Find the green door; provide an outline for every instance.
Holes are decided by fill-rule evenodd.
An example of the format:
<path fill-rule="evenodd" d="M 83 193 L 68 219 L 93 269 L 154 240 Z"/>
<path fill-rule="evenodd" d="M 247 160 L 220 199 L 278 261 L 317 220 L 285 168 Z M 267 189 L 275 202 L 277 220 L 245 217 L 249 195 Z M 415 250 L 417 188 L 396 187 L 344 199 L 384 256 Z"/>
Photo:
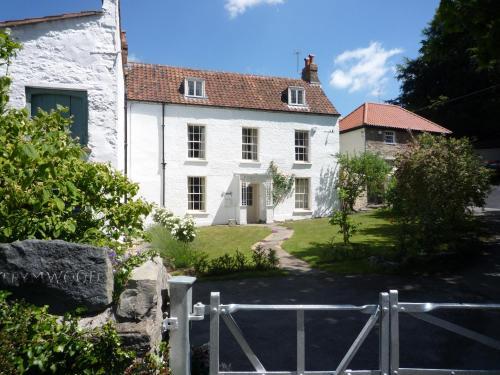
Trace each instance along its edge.
<path fill-rule="evenodd" d="M 28 93 L 28 99 L 31 103 L 31 112 L 32 116 L 36 115 L 39 109 L 49 112 L 54 109 L 59 105 L 69 108 L 69 112 L 64 115 L 67 117 L 72 116 L 73 122 L 70 129 L 73 137 L 78 137 L 81 144 L 86 145 L 88 141 L 87 101 L 85 92 L 78 92 L 38 89 L 31 89 Z"/>

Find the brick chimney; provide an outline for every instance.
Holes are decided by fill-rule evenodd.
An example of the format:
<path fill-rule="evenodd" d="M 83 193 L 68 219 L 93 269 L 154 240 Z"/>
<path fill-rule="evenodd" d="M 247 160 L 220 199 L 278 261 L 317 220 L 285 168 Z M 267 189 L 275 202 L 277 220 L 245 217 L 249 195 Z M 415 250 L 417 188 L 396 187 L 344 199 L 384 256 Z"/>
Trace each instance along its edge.
<path fill-rule="evenodd" d="M 319 84 L 320 82 L 318 76 L 318 68 L 317 64 L 314 63 L 314 59 L 315 55 L 309 54 L 307 58 L 304 59 L 305 63 L 305 65 L 302 71 L 302 79 L 310 83 L 314 83 Z"/>

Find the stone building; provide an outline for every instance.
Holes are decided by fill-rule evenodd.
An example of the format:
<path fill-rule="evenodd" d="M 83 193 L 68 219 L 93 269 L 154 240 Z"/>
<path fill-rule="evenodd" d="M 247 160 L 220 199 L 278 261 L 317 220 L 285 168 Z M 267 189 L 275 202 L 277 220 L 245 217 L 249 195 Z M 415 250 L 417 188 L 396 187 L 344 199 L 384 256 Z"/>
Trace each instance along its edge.
<path fill-rule="evenodd" d="M 391 165 L 398 152 L 403 148 L 418 134 L 425 132 L 433 134 L 451 134 L 451 131 L 414 113 L 395 105 L 376 103 L 364 103 L 339 121 L 340 127 L 340 151 L 352 155 L 368 151 L 380 154 Z M 362 207 L 369 203 L 377 203 L 378 198 L 369 195 L 364 197 L 358 202 L 357 207 Z"/>
<path fill-rule="evenodd" d="M 9 68 L 9 74 L 13 80 L 10 93 L 10 104 L 15 107 L 26 108 L 34 115 L 39 107 L 47 111 L 55 108 L 58 104 L 68 107 L 74 122 L 71 129 L 74 136 L 79 138 L 81 143 L 90 148 L 90 160 L 110 162 L 115 168 L 124 169 L 124 81 L 122 51 L 126 57 L 126 44 L 121 33 L 118 0 L 102 0 L 102 9 L 95 11 L 87 11 L 11 21 L 0 22 L 0 28 L 9 29 L 13 38 L 22 44 L 23 48 L 19 52 Z"/>

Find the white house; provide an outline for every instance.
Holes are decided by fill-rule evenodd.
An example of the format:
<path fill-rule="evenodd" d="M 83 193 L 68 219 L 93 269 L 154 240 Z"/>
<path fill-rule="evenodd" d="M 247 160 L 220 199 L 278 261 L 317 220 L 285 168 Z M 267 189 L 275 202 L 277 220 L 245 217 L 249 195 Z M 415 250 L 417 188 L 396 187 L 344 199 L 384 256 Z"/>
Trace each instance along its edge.
<path fill-rule="evenodd" d="M 10 104 L 18 108 L 27 107 L 33 114 L 40 108 L 47 110 L 54 109 L 58 103 L 68 107 L 73 118 L 72 133 L 91 150 L 90 159 L 98 161 L 110 161 L 114 167 L 124 169 L 124 82 L 122 52 L 122 46 L 126 57 L 126 44 L 120 30 L 119 7 L 118 0 L 103 0 L 101 10 L 65 14 L 20 20 L 0 22 L 0 28 L 9 28 L 13 38 L 22 43 L 23 47 L 9 68 L 9 73 L 13 80 L 10 95 Z"/>
<path fill-rule="evenodd" d="M 242 224 L 323 216 L 329 214 L 335 202 L 333 183 L 336 166 L 335 154 L 339 152 L 338 113 L 323 92 L 318 79 L 317 66 L 309 55 L 301 79 L 270 77 L 135 63 L 129 64 L 126 74 L 127 98 L 127 132 L 128 146 L 127 159 L 129 176 L 140 184 L 142 196 L 170 209 L 177 215 L 191 214 L 200 225 L 236 223 Z M 295 186 L 292 195 L 274 209 L 272 200 L 272 183 L 267 170 L 272 161 L 285 173 L 295 175 Z"/>

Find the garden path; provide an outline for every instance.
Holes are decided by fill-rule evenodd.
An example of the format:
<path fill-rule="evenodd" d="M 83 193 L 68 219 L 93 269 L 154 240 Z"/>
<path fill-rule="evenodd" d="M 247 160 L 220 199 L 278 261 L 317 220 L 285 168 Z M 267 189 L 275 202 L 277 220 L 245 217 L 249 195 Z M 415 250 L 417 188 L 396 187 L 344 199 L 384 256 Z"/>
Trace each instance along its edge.
<path fill-rule="evenodd" d="M 269 224 L 262 224 L 272 230 L 272 233 L 262 240 L 253 245 L 252 248 L 260 245 L 266 248 L 274 249 L 279 260 L 279 268 L 296 273 L 307 273 L 320 272 L 310 267 L 308 263 L 295 257 L 284 250 L 281 246 L 283 242 L 291 237 L 294 231 L 290 228 L 278 224 L 280 223 L 273 223 Z"/>

